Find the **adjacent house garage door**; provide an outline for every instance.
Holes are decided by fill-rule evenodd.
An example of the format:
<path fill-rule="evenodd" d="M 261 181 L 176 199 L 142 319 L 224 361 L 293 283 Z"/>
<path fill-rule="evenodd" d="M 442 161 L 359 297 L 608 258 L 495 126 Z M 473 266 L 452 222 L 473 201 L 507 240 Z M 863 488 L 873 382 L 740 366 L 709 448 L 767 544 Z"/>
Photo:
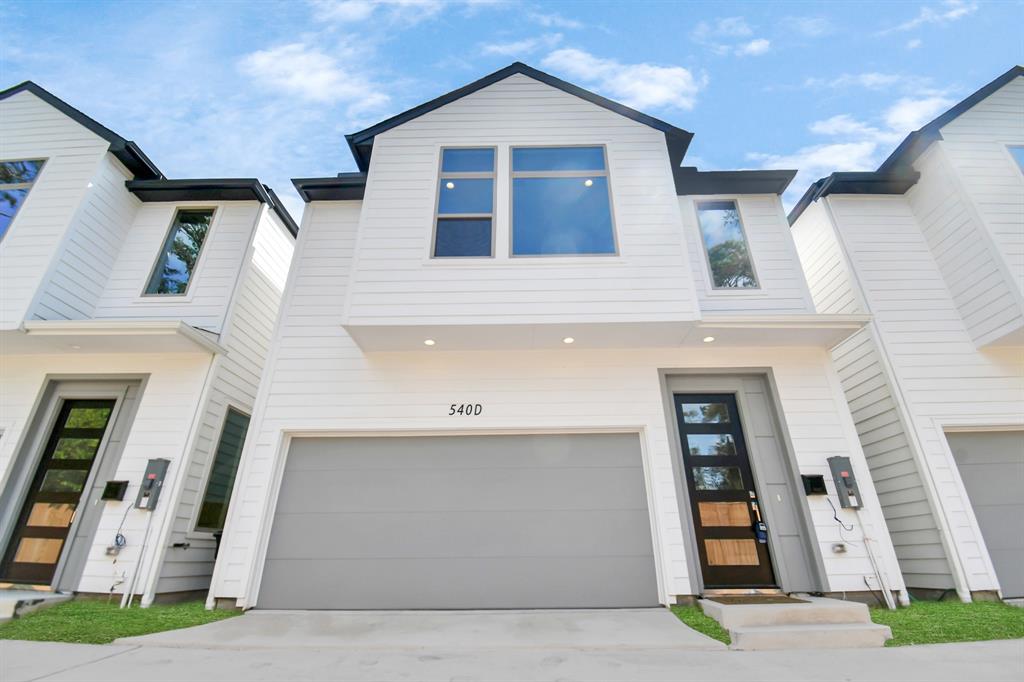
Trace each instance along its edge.
<path fill-rule="evenodd" d="M 956 432 L 946 434 L 998 577 L 1003 598 L 1024 598 L 1024 534 L 1021 530 L 1021 521 L 1024 515 L 1024 431 Z"/>
<path fill-rule="evenodd" d="M 575 434 L 429 437 L 305 438 L 292 441 L 277 504 L 257 607 L 275 609 L 448 609 L 611 607 L 657 606 L 658 602 L 650 525 L 638 434 Z"/>

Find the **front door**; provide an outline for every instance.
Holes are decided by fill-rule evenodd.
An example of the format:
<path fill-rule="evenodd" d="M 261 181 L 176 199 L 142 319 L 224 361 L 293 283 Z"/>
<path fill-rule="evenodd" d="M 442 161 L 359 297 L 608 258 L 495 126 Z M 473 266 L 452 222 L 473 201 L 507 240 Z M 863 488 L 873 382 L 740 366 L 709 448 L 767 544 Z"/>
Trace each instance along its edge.
<path fill-rule="evenodd" d="M 76 400 L 64 400 L 28 491 L 0 568 L 0 580 L 22 583 L 47 584 L 51 583 L 84 493 L 86 485 L 114 408 L 114 400 Z"/>
<path fill-rule="evenodd" d="M 694 525 L 705 588 L 753 588 L 776 587 L 764 526 L 758 527 L 762 519 L 735 396 L 731 394 L 675 394 L 674 399 L 681 440 L 683 465 L 691 503 Z"/>

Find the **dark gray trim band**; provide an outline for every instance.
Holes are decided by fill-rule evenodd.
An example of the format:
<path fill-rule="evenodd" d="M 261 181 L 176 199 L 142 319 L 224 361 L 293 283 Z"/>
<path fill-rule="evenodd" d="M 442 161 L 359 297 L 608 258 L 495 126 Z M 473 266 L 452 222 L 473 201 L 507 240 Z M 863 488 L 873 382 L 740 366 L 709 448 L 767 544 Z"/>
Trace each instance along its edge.
<path fill-rule="evenodd" d="M 672 168 L 677 195 L 744 194 L 783 194 L 797 173 L 797 170 L 750 170 L 728 171 L 698 171 L 696 167 Z"/>
<path fill-rule="evenodd" d="M 362 200 L 364 196 L 367 177 L 366 173 L 340 173 L 335 177 L 309 178 L 296 178 L 291 181 L 304 202 L 319 201 Z"/>
<path fill-rule="evenodd" d="M 793 224 L 810 204 L 822 197 L 834 194 L 859 194 L 902 195 L 918 181 L 920 173 L 914 170 L 884 173 L 879 171 L 834 173 L 813 183 L 790 212 L 788 217 L 789 225 Z"/>

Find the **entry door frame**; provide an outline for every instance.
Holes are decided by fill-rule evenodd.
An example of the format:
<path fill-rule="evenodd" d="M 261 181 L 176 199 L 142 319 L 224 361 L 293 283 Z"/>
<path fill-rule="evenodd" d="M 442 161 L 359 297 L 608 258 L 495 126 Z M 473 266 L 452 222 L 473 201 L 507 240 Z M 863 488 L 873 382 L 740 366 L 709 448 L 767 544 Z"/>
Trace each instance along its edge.
<path fill-rule="evenodd" d="M 114 404 L 110 418 L 85 484 L 79 507 L 82 511 L 75 514 L 49 586 L 56 590 L 66 582 L 71 556 L 77 535 L 85 523 L 94 519 L 102 509 L 94 509 L 97 498 L 95 492 L 97 477 L 109 470 L 112 475 L 111 458 L 115 454 L 119 460 L 120 452 L 112 453 L 109 445 L 115 430 L 126 428 L 125 417 L 134 418 L 134 409 L 124 410 L 127 395 L 135 384 L 141 396 L 141 377 L 47 377 L 33 409 L 29 415 L 0 493 L 0 551 L 6 553 L 13 536 L 24 503 L 63 404 L 66 400 L 85 399 L 113 400 Z"/>
<path fill-rule="evenodd" d="M 827 575 L 810 511 L 799 477 L 799 468 L 771 368 L 675 368 L 658 370 L 681 524 L 687 549 L 688 574 L 693 596 L 704 592 L 704 581 L 701 569 L 696 534 L 693 530 L 695 521 L 683 466 L 680 431 L 675 412 L 674 393 L 712 393 L 729 394 L 735 397 L 755 488 L 758 492 L 761 515 L 768 528 L 768 548 L 777 585 L 783 592 L 806 591 L 828 592 Z M 787 481 L 799 512 L 797 521 L 805 538 L 803 558 L 813 584 L 809 586 L 794 585 L 793 571 L 781 549 L 778 520 L 772 507 L 763 496 L 765 490 L 759 465 L 763 455 L 749 432 L 750 407 L 741 387 L 744 378 L 756 378 L 762 380 L 769 397 L 771 416 L 778 436 L 780 453 L 784 460 Z M 680 381 L 685 381 L 687 386 L 676 386 Z"/>

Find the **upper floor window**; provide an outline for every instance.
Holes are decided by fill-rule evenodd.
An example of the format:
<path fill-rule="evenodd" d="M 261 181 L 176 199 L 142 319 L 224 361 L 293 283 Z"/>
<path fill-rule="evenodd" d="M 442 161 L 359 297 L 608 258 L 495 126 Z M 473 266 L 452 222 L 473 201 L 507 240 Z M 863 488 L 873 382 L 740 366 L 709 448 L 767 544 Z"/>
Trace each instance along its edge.
<path fill-rule="evenodd" d="M 1011 154 L 1023 173 L 1024 171 L 1024 146 L 1009 146 L 1008 148 Z"/>
<path fill-rule="evenodd" d="M 494 148 L 447 148 L 442 150 L 436 222 L 432 252 L 433 257 L 489 257 L 493 255 L 493 231 L 495 152 Z"/>
<path fill-rule="evenodd" d="M 250 417 L 229 407 L 226 416 L 201 504 L 195 530 L 214 532 L 223 530 L 235 479 L 246 435 L 250 421 Z"/>
<path fill-rule="evenodd" d="M 181 209 L 177 213 L 145 291 L 146 295 L 176 295 L 185 294 L 194 271 L 204 242 L 208 234 L 212 221 L 213 209 L 194 210 L 190 209 Z"/>
<path fill-rule="evenodd" d="M 758 288 L 758 282 L 754 270 L 736 201 L 709 201 L 697 203 L 698 219 L 714 289 Z"/>
<path fill-rule="evenodd" d="M 512 256 L 571 255 L 608 255 L 617 253 L 611 210 L 607 165 L 603 147 L 528 147 L 512 149 Z"/>
<path fill-rule="evenodd" d="M 44 164 L 44 160 L 19 160 L 13 161 L 0 162 L 0 239 L 3 238 Z"/>

